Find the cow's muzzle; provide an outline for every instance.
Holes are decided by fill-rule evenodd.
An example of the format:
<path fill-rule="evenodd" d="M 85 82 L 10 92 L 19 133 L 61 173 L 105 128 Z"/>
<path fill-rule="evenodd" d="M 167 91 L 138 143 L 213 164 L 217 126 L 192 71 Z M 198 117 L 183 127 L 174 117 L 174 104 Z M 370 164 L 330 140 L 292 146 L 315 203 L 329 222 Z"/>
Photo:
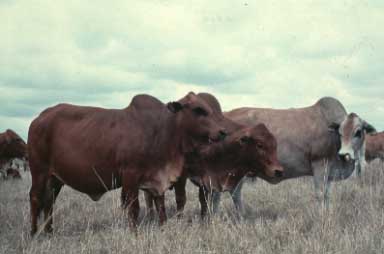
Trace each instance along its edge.
<path fill-rule="evenodd" d="M 275 170 L 274 172 L 274 176 L 277 178 L 279 178 L 283 177 L 283 171 L 279 170 Z"/>
<path fill-rule="evenodd" d="M 220 129 L 219 133 L 218 137 L 219 135 L 219 140 L 221 140 L 221 141 L 225 139 L 227 136 L 227 132 L 225 130 L 221 130 Z"/>
<path fill-rule="evenodd" d="M 226 138 L 227 134 L 227 133 L 223 128 L 221 131 L 220 129 L 214 137 L 208 137 L 208 143 L 210 144 L 214 142 L 217 142 L 222 141 Z"/>
<path fill-rule="evenodd" d="M 344 161 L 344 162 L 348 162 L 351 161 L 352 158 L 350 154 L 348 153 L 344 153 L 346 154 L 339 154 L 340 159 Z"/>

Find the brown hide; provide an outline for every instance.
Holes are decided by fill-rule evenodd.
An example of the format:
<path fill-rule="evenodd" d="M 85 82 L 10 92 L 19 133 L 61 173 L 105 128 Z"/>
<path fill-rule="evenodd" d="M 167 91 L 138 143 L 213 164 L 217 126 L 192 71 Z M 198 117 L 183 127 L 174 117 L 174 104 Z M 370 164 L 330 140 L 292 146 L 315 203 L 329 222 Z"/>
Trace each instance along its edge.
<path fill-rule="evenodd" d="M 61 104 L 43 111 L 32 123 L 29 130 L 29 138 L 28 142 L 30 169 L 32 176 L 32 185 L 30 193 L 31 205 L 31 234 L 37 233 L 37 217 L 44 209 L 47 222 L 44 229 L 50 233 L 52 222 L 52 205 L 64 183 L 81 192 L 88 194 L 93 200 L 97 200 L 107 191 L 122 186 L 122 207 L 127 209 L 131 224 L 135 226 L 139 212 L 138 189 L 144 189 L 159 198 L 178 178 L 182 172 L 185 154 L 220 138 L 225 135 L 224 130 L 214 121 L 218 118 L 210 106 L 193 93 L 190 93 L 178 102 L 164 104 L 152 96 L 144 95 L 135 96 L 129 106 L 123 109 L 109 109 Z"/>
<path fill-rule="evenodd" d="M 381 132 L 376 134 L 370 135 L 366 135 L 365 148 L 365 158 L 367 162 L 369 162 L 377 158 L 379 158 L 384 161 L 384 132 Z"/>

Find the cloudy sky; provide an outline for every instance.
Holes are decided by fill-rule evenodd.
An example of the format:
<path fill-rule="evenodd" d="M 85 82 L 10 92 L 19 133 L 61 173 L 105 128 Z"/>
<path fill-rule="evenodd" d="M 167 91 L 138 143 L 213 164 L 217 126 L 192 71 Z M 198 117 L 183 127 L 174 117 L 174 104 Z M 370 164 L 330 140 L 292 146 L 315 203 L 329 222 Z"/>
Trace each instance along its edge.
<path fill-rule="evenodd" d="M 198 0 L 192 1 L 153 0 L 135 1 L 100 1 L 0 0 L 0 132 L 10 127 L 26 138 L 30 122 L 45 108 L 61 102 L 117 108 L 126 107 L 134 95 L 141 93 L 152 94 L 164 102 L 178 99 L 190 91 L 212 93 L 217 96 L 225 110 L 245 106 L 286 108 L 308 106 L 323 96 L 332 96 L 338 98 L 348 110 L 356 112 L 379 129 L 384 129 L 384 24 L 384 1 L 349 0 L 337 1 L 275 1 L 271 0 L 247 1 Z"/>

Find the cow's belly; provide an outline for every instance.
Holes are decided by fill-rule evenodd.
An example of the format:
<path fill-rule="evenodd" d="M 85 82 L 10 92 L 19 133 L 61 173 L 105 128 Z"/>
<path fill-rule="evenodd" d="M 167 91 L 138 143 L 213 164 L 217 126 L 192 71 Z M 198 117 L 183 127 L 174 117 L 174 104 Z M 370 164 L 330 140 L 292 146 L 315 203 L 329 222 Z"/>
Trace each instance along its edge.
<path fill-rule="evenodd" d="M 78 167 L 74 165 L 70 167 L 62 167 L 61 165 L 57 165 L 52 170 L 51 174 L 56 177 L 65 184 L 76 190 L 89 195 L 93 200 L 97 200 L 106 192 L 113 189 L 118 188 L 121 186 L 118 175 L 116 170 L 111 170 L 88 166 L 82 167 Z"/>
<path fill-rule="evenodd" d="M 303 176 L 307 176 L 312 174 L 311 161 L 301 149 L 295 146 L 289 145 L 281 145 L 278 149 L 278 160 L 284 169 L 284 178 L 286 179 L 298 177 Z"/>

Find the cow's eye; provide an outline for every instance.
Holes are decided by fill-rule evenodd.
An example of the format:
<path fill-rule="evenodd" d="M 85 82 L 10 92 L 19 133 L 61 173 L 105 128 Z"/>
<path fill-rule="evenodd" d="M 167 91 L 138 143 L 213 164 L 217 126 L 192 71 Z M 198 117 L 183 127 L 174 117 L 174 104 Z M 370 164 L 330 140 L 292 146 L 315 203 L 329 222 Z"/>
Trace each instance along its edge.
<path fill-rule="evenodd" d="M 197 107 L 193 109 L 193 112 L 198 116 L 207 116 L 208 114 L 206 110 L 200 107 Z"/>
<path fill-rule="evenodd" d="M 262 149 L 264 148 L 263 144 L 259 142 L 256 142 L 256 144 L 257 148 Z"/>
<path fill-rule="evenodd" d="M 362 134 L 361 130 L 357 130 L 359 131 L 356 131 L 355 136 L 357 138 L 361 138 Z"/>

